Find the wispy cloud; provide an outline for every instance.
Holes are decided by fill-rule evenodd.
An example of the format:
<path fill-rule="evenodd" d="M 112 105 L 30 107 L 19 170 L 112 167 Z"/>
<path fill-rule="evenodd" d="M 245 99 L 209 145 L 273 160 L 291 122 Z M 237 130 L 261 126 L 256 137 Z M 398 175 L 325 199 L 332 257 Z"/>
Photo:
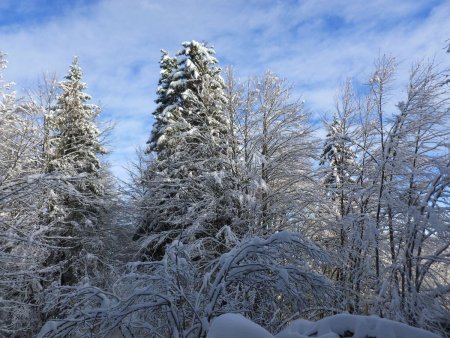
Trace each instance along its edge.
<path fill-rule="evenodd" d="M 217 55 L 222 64 L 233 64 L 240 76 L 255 75 L 270 69 L 291 81 L 313 111 L 319 114 L 333 109 L 333 97 L 337 87 L 345 78 L 352 77 L 360 81 L 365 81 L 376 56 L 385 52 L 398 57 L 402 74 L 406 74 L 410 63 L 418 58 L 433 57 L 444 63 L 450 61 L 444 50 L 445 41 L 450 37 L 448 21 L 450 2 L 437 0 L 399 1 L 380 0 L 374 1 L 356 1 L 232 0 L 228 1 L 174 0 L 159 1 L 147 0 L 117 0 L 60 2 L 17 1 L 3 0 L 0 5 L 0 23 L 0 49 L 8 54 L 9 66 L 6 77 L 22 86 L 31 86 L 43 71 L 54 71 L 63 76 L 74 55 L 79 55 L 91 95 L 104 106 L 104 117 L 117 123 L 111 137 L 113 152 L 110 159 L 116 174 L 124 176 L 123 164 L 134 156 L 134 147 L 143 145 L 150 132 L 158 73 L 159 48 L 176 52 L 182 41 L 194 39 L 208 41 L 216 47 Z"/>

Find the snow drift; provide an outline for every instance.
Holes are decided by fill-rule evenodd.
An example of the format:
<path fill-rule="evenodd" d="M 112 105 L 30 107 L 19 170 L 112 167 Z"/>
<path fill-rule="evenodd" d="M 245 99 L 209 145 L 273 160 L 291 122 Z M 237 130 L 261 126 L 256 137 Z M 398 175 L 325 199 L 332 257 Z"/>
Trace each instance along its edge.
<path fill-rule="evenodd" d="M 304 320 L 297 320 L 293 322 L 286 328 L 274 336 L 257 324 L 239 314 L 228 313 L 220 316 L 214 320 L 208 333 L 207 338 L 305 338 L 309 337 L 332 338 L 346 337 L 361 338 L 439 338 L 439 336 L 433 333 L 401 323 L 381 318 L 377 316 L 365 316 L 345 314 L 339 314 L 325 318 L 315 322 Z"/>

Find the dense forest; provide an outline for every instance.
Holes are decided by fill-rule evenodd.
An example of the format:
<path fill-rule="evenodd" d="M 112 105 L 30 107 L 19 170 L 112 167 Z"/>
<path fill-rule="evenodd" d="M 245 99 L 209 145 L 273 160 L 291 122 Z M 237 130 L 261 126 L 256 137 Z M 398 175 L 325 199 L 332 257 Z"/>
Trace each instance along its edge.
<path fill-rule="evenodd" d="M 319 320 L 336 314 L 373 315 L 421 328 L 445 337 L 450 334 L 450 72 L 431 61 L 412 64 L 406 88 L 394 87 L 398 61 L 392 56 L 379 56 L 363 84 L 348 79 L 338 91 L 331 115 L 318 124 L 302 99 L 294 96 L 292 85 L 271 72 L 239 80 L 231 67 L 220 69 L 212 46 L 190 40 L 173 56 L 162 50 L 153 127 L 129 169 L 129 178 L 121 182 L 110 173 L 106 145 L 109 126 L 100 124 L 101 110 L 87 93 L 78 59 L 74 59 L 64 80 L 44 76 L 38 85 L 20 97 L 14 92 L 14 84 L 0 78 L 0 337 L 206 337 L 213 321 L 220 315 L 238 313 L 275 335 L 295 319 Z M 4 54 L 0 56 L 0 69 L 4 70 L 7 63 Z"/>

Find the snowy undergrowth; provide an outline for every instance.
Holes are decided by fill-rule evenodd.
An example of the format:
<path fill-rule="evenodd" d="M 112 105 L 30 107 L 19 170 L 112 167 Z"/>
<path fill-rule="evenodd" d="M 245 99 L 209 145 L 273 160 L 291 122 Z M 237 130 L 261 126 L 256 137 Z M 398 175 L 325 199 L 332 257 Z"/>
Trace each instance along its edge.
<path fill-rule="evenodd" d="M 98 337 L 110 337 L 116 330 L 126 337 L 205 337 L 209 331 L 211 322 L 223 313 L 238 312 L 251 314 L 253 321 L 273 332 L 284 325 L 285 319 L 295 313 L 303 313 L 317 304 L 324 306 L 320 301 L 330 300 L 332 296 L 332 287 L 326 279 L 311 270 L 310 265 L 327 259 L 316 246 L 295 233 L 279 232 L 266 239 L 258 238 L 249 238 L 218 258 L 205 270 L 196 266 L 190 255 L 190 247 L 176 240 L 169 248 L 161 261 L 129 263 L 129 272 L 117 280 L 112 292 L 107 292 L 94 287 L 80 285 L 63 289 L 51 299 L 54 311 L 62 318 L 47 322 L 37 337 L 89 337 L 93 334 Z"/>
<path fill-rule="evenodd" d="M 440 338 L 436 334 L 417 328 L 412 327 L 405 324 L 381 318 L 377 316 L 364 316 L 345 314 L 339 314 L 325 318 L 315 322 L 304 320 L 296 320 L 282 331 L 274 336 L 257 324 L 238 314 L 228 313 L 218 317 L 213 321 L 210 329 L 207 338 L 305 338 L 309 337 L 332 338 L 348 337 L 361 338 Z"/>

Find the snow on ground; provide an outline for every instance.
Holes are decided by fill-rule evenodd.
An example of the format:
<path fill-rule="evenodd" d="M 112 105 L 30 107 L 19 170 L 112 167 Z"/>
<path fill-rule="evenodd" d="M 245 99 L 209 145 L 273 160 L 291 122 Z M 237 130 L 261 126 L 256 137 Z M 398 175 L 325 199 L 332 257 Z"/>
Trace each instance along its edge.
<path fill-rule="evenodd" d="M 304 320 L 299 320 L 295 321 L 281 332 L 274 336 L 258 325 L 241 315 L 229 313 L 219 316 L 214 320 L 208 333 L 207 338 L 305 338 L 309 337 L 332 338 L 338 338 L 346 332 L 353 332 L 353 338 L 364 338 L 368 337 L 381 338 L 439 338 L 439 336 L 430 332 L 401 323 L 381 318 L 377 316 L 364 316 L 345 314 L 340 314 L 328 317 L 315 322 Z"/>
<path fill-rule="evenodd" d="M 228 313 L 229 314 L 224 314 L 214 319 L 207 336 L 207 338 L 250 338 L 254 337 L 261 338 L 274 338 L 274 336 L 257 324 L 251 321 L 240 314 Z"/>

